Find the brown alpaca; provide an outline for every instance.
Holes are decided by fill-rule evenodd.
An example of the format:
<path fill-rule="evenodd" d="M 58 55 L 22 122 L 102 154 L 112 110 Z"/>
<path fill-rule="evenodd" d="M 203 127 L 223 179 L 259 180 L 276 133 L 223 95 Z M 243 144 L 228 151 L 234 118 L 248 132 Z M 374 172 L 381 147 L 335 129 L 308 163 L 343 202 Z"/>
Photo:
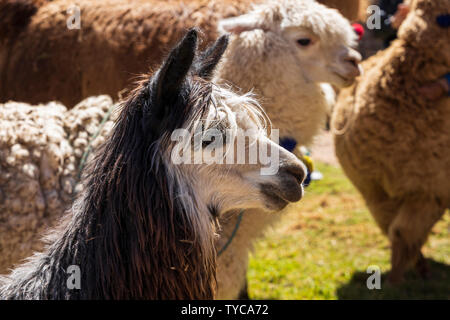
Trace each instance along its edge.
<path fill-rule="evenodd" d="M 365 75 L 360 77 L 355 85 L 341 92 L 333 116 L 336 153 L 345 172 L 362 194 L 372 214 L 380 228 L 390 239 L 392 250 L 390 281 L 401 282 L 405 270 L 414 265 L 423 276 L 428 276 L 428 271 L 421 250 L 433 225 L 439 220 L 450 205 L 450 99 L 445 97 L 436 102 L 428 101 L 417 91 L 423 84 L 438 79 L 450 71 L 450 28 L 438 24 L 438 18 L 448 16 L 450 8 L 448 0 L 414 0 L 411 12 L 399 30 L 399 38 L 389 47 L 364 63 Z"/>
<path fill-rule="evenodd" d="M 247 11 L 250 4 L 259 1 L 241 0 L 188 0 L 184 1 L 170 0 L 106 0 L 98 1 L 84 0 L 76 1 L 81 10 L 81 29 L 67 29 L 67 21 L 71 14 L 67 12 L 73 2 L 66 0 L 47 1 L 43 0 L 0 0 L 0 102 L 11 100 L 34 104 L 60 100 L 69 109 L 86 97 L 102 94 L 107 94 L 117 101 L 118 95 L 136 75 L 147 72 L 146 66 L 160 63 L 166 49 L 172 46 L 185 30 L 194 26 L 198 27 L 204 32 L 205 44 L 212 42 L 218 35 L 216 24 L 219 19 L 238 15 Z M 359 5 L 359 0 L 339 1 L 322 0 L 321 2 L 342 9 L 351 21 L 356 18 Z"/>

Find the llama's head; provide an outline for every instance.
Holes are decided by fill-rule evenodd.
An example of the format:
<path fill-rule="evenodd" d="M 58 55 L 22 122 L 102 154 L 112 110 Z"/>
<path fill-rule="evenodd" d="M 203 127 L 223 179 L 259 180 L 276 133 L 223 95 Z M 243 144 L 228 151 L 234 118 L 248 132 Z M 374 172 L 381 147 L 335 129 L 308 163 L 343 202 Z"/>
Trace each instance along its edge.
<path fill-rule="evenodd" d="M 216 215 L 232 210 L 255 208 L 277 211 L 289 203 L 299 201 L 303 194 L 302 183 L 305 176 L 305 167 L 296 157 L 273 141 L 275 132 L 271 132 L 269 120 L 251 94 L 240 95 L 223 86 L 216 85 L 209 81 L 214 70 L 228 44 L 228 36 L 223 36 L 206 51 L 197 55 L 197 34 L 195 30 L 191 30 L 172 52 L 161 68 L 135 92 L 130 109 L 125 113 L 127 118 L 139 114 L 148 148 L 155 146 L 151 161 L 161 160 L 171 178 L 181 181 L 185 184 L 186 190 L 180 189 L 177 197 L 186 197 L 185 203 L 195 201 L 197 206 L 205 205 L 209 212 Z"/>
<path fill-rule="evenodd" d="M 231 210 L 254 208 L 276 211 L 285 207 L 288 203 L 299 201 L 303 194 L 302 183 L 305 176 L 305 167 L 295 156 L 271 140 L 274 136 L 270 131 L 270 122 L 251 94 L 238 95 L 224 86 L 218 86 L 208 81 L 228 44 L 228 38 L 224 36 L 202 54 L 196 55 L 197 39 L 196 31 L 192 29 L 171 53 L 167 60 L 160 69 L 135 96 L 142 102 L 132 104 L 144 111 L 142 121 L 148 137 L 154 137 L 147 142 L 149 147 L 153 144 L 158 146 L 156 156 L 163 161 L 168 174 L 183 185 L 176 196 L 184 199 L 184 203 L 206 208 L 214 217 Z"/>
<path fill-rule="evenodd" d="M 266 60 L 276 61 L 277 66 L 286 70 L 286 76 L 292 76 L 294 73 L 308 81 L 317 83 L 322 82 L 330 83 L 340 88 L 351 84 L 360 73 L 360 66 L 361 56 L 354 48 L 357 43 L 357 36 L 349 22 L 336 9 L 331 9 L 312 0 L 285 0 L 281 1 L 272 1 L 255 7 L 253 11 L 235 18 L 224 19 L 219 24 L 219 30 L 239 35 L 242 41 L 250 44 L 255 38 L 260 45 L 258 49 L 263 53 Z M 247 45 L 251 51 L 251 45 Z"/>

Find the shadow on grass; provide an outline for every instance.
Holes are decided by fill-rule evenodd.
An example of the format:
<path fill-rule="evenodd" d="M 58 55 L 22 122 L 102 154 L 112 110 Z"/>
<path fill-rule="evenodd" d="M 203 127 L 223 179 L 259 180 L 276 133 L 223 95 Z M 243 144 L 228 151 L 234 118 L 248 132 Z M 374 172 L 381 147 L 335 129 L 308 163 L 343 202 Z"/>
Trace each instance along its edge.
<path fill-rule="evenodd" d="M 382 273 L 382 280 L 381 289 L 369 290 L 366 285 L 366 281 L 370 275 L 365 272 L 358 272 L 354 273 L 351 280 L 337 289 L 336 293 L 339 299 L 429 299 L 450 299 L 450 266 L 442 263 L 427 259 L 432 273 L 430 279 L 424 280 L 413 271 L 409 272 L 405 277 L 405 281 L 401 285 L 395 286 L 390 285 L 387 280 L 388 273 Z"/>

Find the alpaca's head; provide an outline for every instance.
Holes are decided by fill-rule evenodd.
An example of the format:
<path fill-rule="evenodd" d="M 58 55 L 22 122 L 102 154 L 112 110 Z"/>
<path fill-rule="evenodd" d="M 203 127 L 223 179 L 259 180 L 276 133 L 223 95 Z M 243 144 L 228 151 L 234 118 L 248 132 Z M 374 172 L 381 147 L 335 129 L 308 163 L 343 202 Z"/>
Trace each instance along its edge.
<path fill-rule="evenodd" d="M 182 187 L 175 196 L 181 198 L 185 197 L 185 203 L 203 207 L 216 216 L 231 210 L 258 208 L 274 211 L 281 209 L 289 203 L 299 201 L 303 193 L 302 183 L 305 176 L 305 167 L 293 154 L 287 151 L 272 140 L 276 131 L 271 133 L 269 121 L 255 99 L 251 94 L 240 95 L 223 86 L 214 85 L 209 79 L 227 46 L 228 38 L 224 35 L 216 43 L 203 53 L 197 54 L 197 32 L 192 29 L 171 53 L 165 63 L 150 79 L 144 80 L 142 84 L 133 94 L 133 98 L 126 104 L 121 116 L 121 121 L 125 125 L 139 114 L 143 138 L 148 148 L 153 148 L 153 154 L 148 161 L 163 162 L 170 180 L 182 182 Z"/>
<path fill-rule="evenodd" d="M 256 7 L 253 11 L 238 17 L 222 20 L 219 25 L 220 30 L 236 34 L 249 50 L 253 50 L 252 45 L 260 46 L 256 49 L 263 55 L 263 59 L 275 61 L 278 66 L 287 70 L 286 76 L 292 77 L 294 73 L 308 81 L 318 83 L 323 82 L 330 83 L 338 87 L 343 87 L 351 84 L 360 73 L 360 65 L 361 56 L 354 48 L 357 43 L 357 37 L 350 23 L 337 10 L 328 8 L 312 0 L 285 0 L 281 1 L 272 1 Z"/>
<path fill-rule="evenodd" d="M 421 52 L 429 53 L 432 59 L 428 58 L 429 60 L 441 65 L 443 69 L 442 74 L 448 71 L 450 63 L 450 4 L 448 0 L 411 0 L 411 11 L 399 30 L 399 38 L 407 42 L 410 46 L 415 48 Z"/>

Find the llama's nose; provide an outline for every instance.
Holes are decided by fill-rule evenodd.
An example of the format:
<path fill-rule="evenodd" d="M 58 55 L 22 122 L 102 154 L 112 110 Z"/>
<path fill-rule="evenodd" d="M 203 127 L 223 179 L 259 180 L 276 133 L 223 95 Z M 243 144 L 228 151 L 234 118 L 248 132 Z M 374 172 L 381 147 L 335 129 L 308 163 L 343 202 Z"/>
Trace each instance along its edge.
<path fill-rule="evenodd" d="M 281 173 L 285 173 L 290 175 L 293 176 L 300 185 L 304 182 L 306 175 L 306 170 L 304 166 L 299 162 L 298 164 L 296 163 L 291 163 L 284 165 L 280 168 Z"/>
<path fill-rule="evenodd" d="M 355 67 L 358 68 L 358 63 L 360 62 L 356 59 L 358 58 L 352 57 L 348 57 L 346 60 L 347 62 L 351 64 Z"/>
<path fill-rule="evenodd" d="M 351 66 L 347 73 L 347 77 L 351 78 L 355 78 L 361 74 L 361 69 L 359 63 L 361 62 L 362 58 L 361 54 L 355 50 L 354 50 L 344 59 L 346 63 L 350 64 Z"/>

